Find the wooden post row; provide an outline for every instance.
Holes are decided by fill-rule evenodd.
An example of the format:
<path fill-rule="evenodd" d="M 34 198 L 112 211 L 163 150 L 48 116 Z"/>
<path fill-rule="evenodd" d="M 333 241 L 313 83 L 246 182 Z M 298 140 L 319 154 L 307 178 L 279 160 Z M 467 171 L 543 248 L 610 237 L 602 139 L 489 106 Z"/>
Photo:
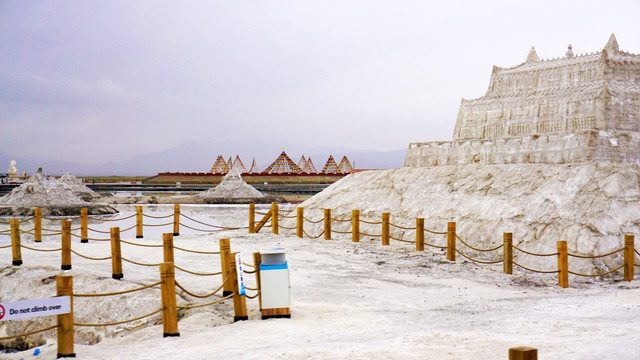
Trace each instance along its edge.
<path fill-rule="evenodd" d="M 61 255 L 62 259 L 61 260 L 61 270 L 69 270 L 72 268 L 71 261 L 71 221 L 67 220 L 63 220 L 61 224 L 62 225 L 61 248 L 62 248 Z"/>
<path fill-rule="evenodd" d="M 173 234 L 171 233 L 163 233 L 163 259 L 165 263 L 174 263 L 174 257 L 173 238 Z"/>
<path fill-rule="evenodd" d="M 238 277 L 235 258 L 236 253 L 229 253 L 227 256 L 227 263 L 229 267 L 228 271 L 233 288 L 234 318 L 234 322 L 245 320 L 248 320 L 246 305 L 246 300 L 245 295 L 241 295 L 239 289 Z"/>
<path fill-rule="evenodd" d="M 233 287 L 230 279 L 229 278 L 229 265 L 227 264 L 228 258 L 230 251 L 230 241 L 227 237 L 219 240 L 220 250 L 221 263 L 221 267 L 223 286 L 223 297 L 233 294 Z"/>
<path fill-rule="evenodd" d="M 352 242 L 359 242 L 360 236 L 360 232 L 359 227 L 360 223 L 359 214 L 359 210 L 352 210 Z"/>
<path fill-rule="evenodd" d="M 331 232 L 332 232 L 331 227 L 331 209 L 324 209 L 324 239 L 326 240 L 330 240 L 332 235 Z"/>
<path fill-rule="evenodd" d="M 509 349 L 509 360 L 537 360 L 537 349 L 530 347 L 526 347 L 515 347 Z"/>
<path fill-rule="evenodd" d="M 447 259 L 451 261 L 455 261 L 456 259 L 456 222 L 448 222 L 447 231 Z"/>
<path fill-rule="evenodd" d="M 558 285 L 566 289 L 569 285 L 568 272 L 568 256 L 567 241 L 557 241 L 558 257 Z"/>
<path fill-rule="evenodd" d="M 416 218 L 416 251 L 424 251 L 424 218 Z"/>
<path fill-rule="evenodd" d="M 390 235 L 389 231 L 390 215 L 388 212 L 384 212 L 383 214 L 382 212 L 382 232 L 381 230 L 382 238 L 382 245 L 386 246 L 390 244 Z"/>
<path fill-rule="evenodd" d="M 21 249 L 20 229 L 19 227 L 20 223 L 18 218 L 10 218 L 10 227 L 12 246 L 12 257 L 13 255 L 12 265 L 16 266 L 20 266 L 22 264 Z"/>
<path fill-rule="evenodd" d="M 297 207 L 296 222 L 296 234 L 299 238 L 303 238 L 304 234 L 304 211 L 303 207 Z"/>
<path fill-rule="evenodd" d="M 163 312 L 162 310 L 163 330 L 163 337 L 175 337 L 180 336 L 178 329 L 177 308 L 175 285 L 175 273 L 174 264 L 171 262 L 164 262 L 160 264 L 161 286 L 161 297 Z"/>
<path fill-rule="evenodd" d="M 173 232 L 173 236 L 179 236 L 180 222 L 180 204 L 174 204 L 174 213 Z"/>
<path fill-rule="evenodd" d="M 141 239 L 139 238 L 143 238 L 143 210 L 142 206 L 136 206 L 136 238 Z"/>
<path fill-rule="evenodd" d="M 272 229 L 272 233 L 274 234 L 278 234 L 279 232 L 279 209 L 277 203 L 273 202 L 271 206 L 271 210 L 272 214 L 271 213 Z"/>
<path fill-rule="evenodd" d="M 42 240 L 42 209 L 40 208 L 35 208 L 34 211 L 34 241 L 37 242 L 41 242 Z"/>
<path fill-rule="evenodd" d="M 81 243 L 88 243 L 88 209 L 86 208 L 81 208 Z"/>
<path fill-rule="evenodd" d="M 251 203 L 249 206 L 249 230 L 248 230 L 250 234 L 256 232 L 255 227 L 255 203 Z"/>
<path fill-rule="evenodd" d="M 634 247 L 634 235 L 625 235 L 625 241 L 624 260 L 625 258 L 624 267 L 624 280 L 628 281 L 632 281 L 634 277 L 635 260 Z"/>
<path fill-rule="evenodd" d="M 62 314 L 57 315 L 57 357 L 75 357 L 74 348 L 74 324 L 73 287 L 72 275 L 56 275 L 57 296 L 70 296 L 70 313 Z"/>
<path fill-rule="evenodd" d="M 111 227 L 110 230 L 111 250 L 112 254 L 112 279 L 123 279 L 122 262 L 121 252 L 120 235 L 120 231 L 119 227 Z"/>
<path fill-rule="evenodd" d="M 503 235 L 503 272 L 507 274 L 512 274 L 513 268 L 513 258 L 512 237 L 512 233 L 505 232 Z"/>

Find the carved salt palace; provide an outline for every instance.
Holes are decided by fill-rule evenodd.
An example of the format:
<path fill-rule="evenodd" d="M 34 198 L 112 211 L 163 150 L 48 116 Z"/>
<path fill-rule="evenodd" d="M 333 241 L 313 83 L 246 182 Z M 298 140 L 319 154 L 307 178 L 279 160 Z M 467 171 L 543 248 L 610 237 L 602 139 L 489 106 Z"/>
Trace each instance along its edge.
<path fill-rule="evenodd" d="M 557 164 L 592 162 L 640 163 L 640 55 L 621 51 L 613 33 L 603 50 L 595 53 L 574 56 L 571 46 L 564 57 L 540 61 L 533 47 L 523 64 L 510 68 L 494 67 L 487 92 L 483 97 L 471 100 L 462 99 L 453 135 L 453 141 L 441 142 L 410 143 L 404 165 L 415 167 L 441 165 L 530 163 Z"/>

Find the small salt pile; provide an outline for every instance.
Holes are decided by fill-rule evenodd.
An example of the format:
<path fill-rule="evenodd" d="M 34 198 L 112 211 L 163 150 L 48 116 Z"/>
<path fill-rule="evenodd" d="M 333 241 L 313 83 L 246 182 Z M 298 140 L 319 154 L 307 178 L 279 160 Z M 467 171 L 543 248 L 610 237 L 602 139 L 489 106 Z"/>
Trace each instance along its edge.
<path fill-rule="evenodd" d="M 206 199 L 240 199 L 261 198 L 265 197 L 262 193 L 247 183 L 242 179 L 241 175 L 237 169 L 232 168 L 223 178 L 220 184 L 213 188 L 198 195 Z"/>
<path fill-rule="evenodd" d="M 59 181 L 68 185 L 78 197 L 85 201 L 91 201 L 94 199 L 102 197 L 97 193 L 82 183 L 82 181 L 78 179 L 73 175 L 67 171 L 59 180 Z"/>

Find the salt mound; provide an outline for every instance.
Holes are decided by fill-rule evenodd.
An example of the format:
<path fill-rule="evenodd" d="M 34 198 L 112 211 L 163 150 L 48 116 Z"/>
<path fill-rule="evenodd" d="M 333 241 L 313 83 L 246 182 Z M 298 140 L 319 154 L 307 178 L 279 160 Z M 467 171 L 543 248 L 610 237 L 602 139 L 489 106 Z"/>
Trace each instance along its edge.
<path fill-rule="evenodd" d="M 213 188 L 198 195 L 206 199 L 246 199 L 261 198 L 265 197 L 263 194 L 247 183 L 243 180 L 238 170 L 233 167 L 223 178 L 220 184 Z"/>
<path fill-rule="evenodd" d="M 98 198 L 102 197 L 100 195 L 85 185 L 78 179 L 73 175 L 67 171 L 59 180 L 61 182 L 67 184 L 78 197 L 85 201 L 89 201 Z"/>
<path fill-rule="evenodd" d="M 107 205 L 101 204 L 94 204 L 86 202 L 76 195 L 73 188 L 67 183 L 49 177 L 44 174 L 40 167 L 37 172 L 24 183 L 0 199 L 0 215 L 26 215 L 31 214 L 34 208 L 42 208 L 43 215 L 75 215 L 79 214 L 81 208 L 88 208 L 90 214 L 108 214 L 117 213 L 117 210 Z"/>
<path fill-rule="evenodd" d="M 462 239 L 475 246 L 486 249 L 501 244 L 503 232 L 513 232 L 513 244 L 536 253 L 556 253 L 557 241 L 567 240 L 569 252 L 584 255 L 599 255 L 624 246 L 624 234 L 640 234 L 640 165 L 622 164 L 580 164 L 566 165 L 540 164 L 478 165 L 469 164 L 360 172 L 347 176 L 300 205 L 304 207 L 305 215 L 314 219 L 323 217 L 323 208 L 331 208 L 333 217 L 350 218 L 352 209 L 359 209 L 362 219 L 380 221 L 382 212 L 390 212 L 392 223 L 415 227 L 415 217 L 424 217 L 426 230 L 446 231 L 448 221 L 457 221 L 457 232 Z M 570 260 L 571 271 L 586 272 L 599 272 L 619 266 L 622 262 L 622 252 L 615 255 L 593 260 L 582 259 Z M 556 257 L 535 257 L 518 252 L 518 262 L 526 266 L 542 270 L 556 269 Z M 414 240 L 416 232 L 393 229 L 393 236 Z M 426 242 L 446 244 L 446 237 L 428 234 Z M 381 232 L 378 226 L 362 224 L 360 230 L 373 234 Z M 310 233 L 322 232 L 322 224 L 304 224 Z M 460 244 L 461 250 L 479 258 L 492 256 L 471 252 Z M 348 223 L 335 223 L 336 230 L 347 230 Z"/>

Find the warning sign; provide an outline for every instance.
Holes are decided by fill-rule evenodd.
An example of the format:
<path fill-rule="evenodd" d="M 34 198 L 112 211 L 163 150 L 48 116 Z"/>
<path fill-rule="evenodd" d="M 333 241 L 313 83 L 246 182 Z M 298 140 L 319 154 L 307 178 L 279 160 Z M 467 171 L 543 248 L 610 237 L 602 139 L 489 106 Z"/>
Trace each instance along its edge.
<path fill-rule="evenodd" d="M 41 299 L 32 299 L 13 302 L 4 302 L 0 303 L 0 321 L 9 320 L 23 319 L 44 316 L 63 314 L 70 312 L 70 296 L 60 296 L 62 297 L 57 297 Z"/>

